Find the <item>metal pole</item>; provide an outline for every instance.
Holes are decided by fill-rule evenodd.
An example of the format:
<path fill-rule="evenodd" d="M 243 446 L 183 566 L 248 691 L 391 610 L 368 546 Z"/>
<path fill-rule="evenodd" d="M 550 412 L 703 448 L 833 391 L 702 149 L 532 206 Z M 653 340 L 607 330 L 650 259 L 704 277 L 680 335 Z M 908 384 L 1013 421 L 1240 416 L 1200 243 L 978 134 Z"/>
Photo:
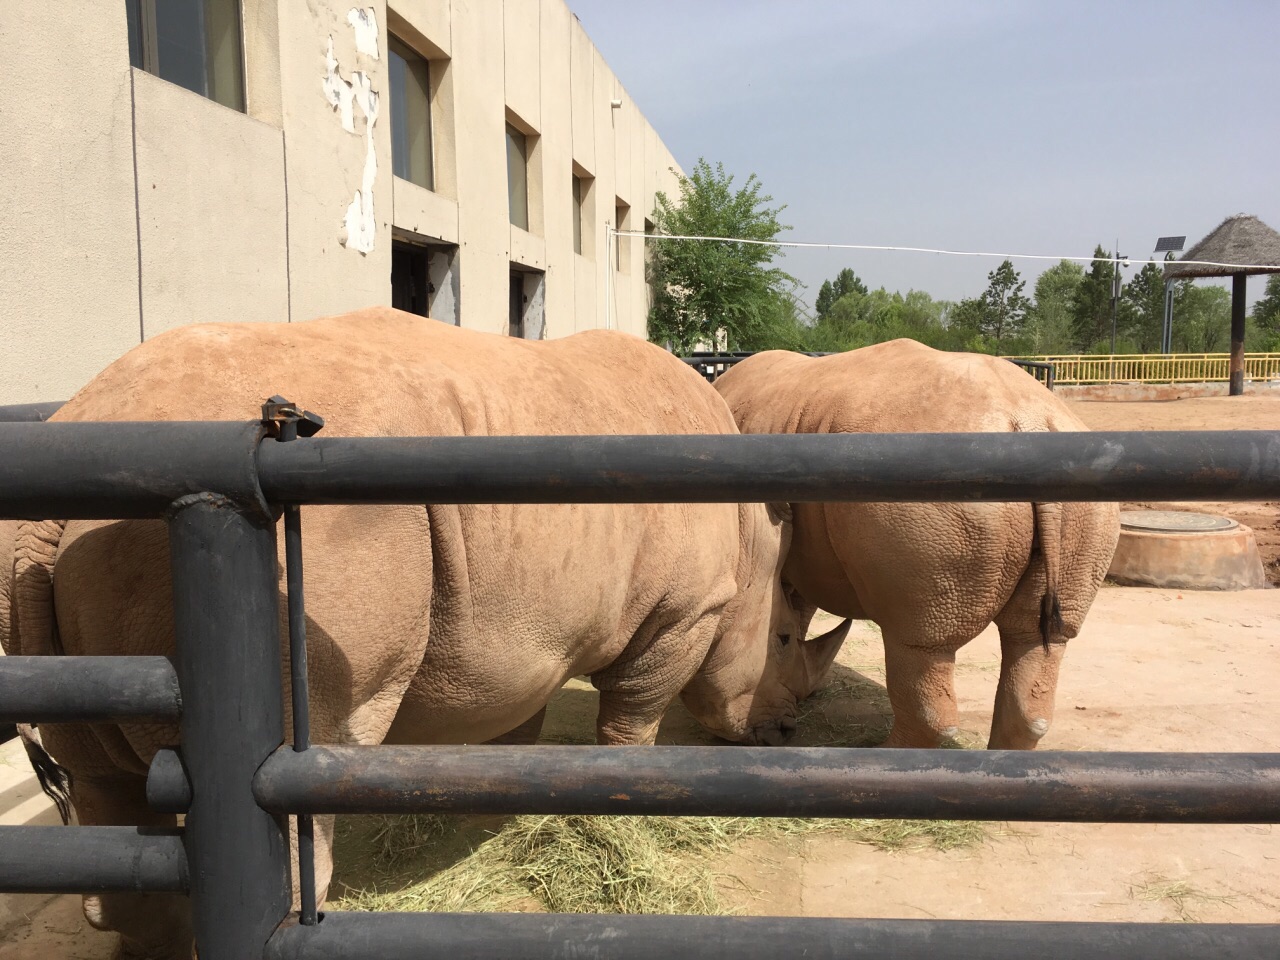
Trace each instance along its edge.
<path fill-rule="evenodd" d="M 1162 345 L 1162 352 L 1167 355 L 1172 354 L 1172 325 L 1175 287 L 1173 279 L 1165 280 L 1164 303 L 1164 315 Z"/>
<path fill-rule="evenodd" d="M 886 749 L 870 751 L 824 748 L 712 747 L 442 746 L 317 746 L 301 754 L 283 748 L 264 763 L 255 778 L 254 794 L 263 808 L 281 813 L 440 813 L 782 817 L 880 817 L 1079 822 L 1127 822 L 1270 823 L 1280 810 L 1280 754 L 1103 753 Z"/>
<path fill-rule="evenodd" d="M 284 512 L 286 543 L 286 563 L 294 752 L 304 753 L 310 746 L 308 684 L 300 509 L 299 505 L 287 505 Z M 308 925 L 315 924 L 317 912 L 314 857 L 314 824 L 311 814 L 299 814 L 296 818 L 297 824 L 301 924 Z M 287 424 L 284 429 L 296 431 L 296 424 Z"/>
<path fill-rule="evenodd" d="M 998 433 L 958 434 L 848 434 L 397 438 L 316 438 L 303 443 L 264 443 L 257 457 L 262 488 L 273 502 L 342 503 L 573 503 L 837 501 L 853 502 L 1000 501 L 1072 501 L 1274 499 L 1280 496 L 1280 431 L 1246 431 Z"/>
<path fill-rule="evenodd" d="M 285 925 L 269 945 L 269 960 L 412 960 L 439 955 L 455 960 L 575 960 L 586 957 L 632 960 L 695 956 L 700 960 L 961 960 L 1026 960 L 1029 956 L 1062 960 L 1275 960 L 1277 927 L 1267 924 L 1189 924 L 1078 922 L 870 920 L 782 917 L 626 916 L 567 914 L 525 914 L 331 913 L 316 927 Z"/>
<path fill-rule="evenodd" d="M 196 947 L 201 960 L 247 960 L 261 957 L 267 939 L 291 909 L 287 820 L 261 810 L 251 792 L 252 779 L 258 767 L 284 740 L 275 525 L 271 518 L 243 510 L 224 497 L 200 493 L 175 502 L 169 516 L 177 669 L 183 697 L 181 732 L 183 758 L 190 779 L 192 800 L 185 827 Z"/>
<path fill-rule="evenodd" d="M 1114 356 L 1116 351 L 1118 301 L 1120 293 L 1120 266 L 1118 250 L 1118 239 L 1117 239 L 1113 264 L 1112 299 L 1112 315 L 1111 348 L 1113 371 L 1112 378 L 1114 381 Z"/>
<path fill-rule="evenodd" d="M 1233 274 L 1230 362 L 1230 379 L 1229 396 L 1238 396 L 1244 394 L 1244 349 L 1247 275 L 1243 273 Z"/>
<path fill-rule="evenodd" d="M 0 893 L 91 893 L 124 892 L 134 893 L 187 892 L 187 858 L 177 831 L 146 831 L 134 826 L 65 826 L 0 826 Z"/>
<path fill-rule="evenodd" d="M 0 722 L 38 723 L 85 722 L 117 722 L 127 719 L 178 720 L 181 704 L 176 674 L 168 659 L 157 656 L 6 656 L 0 659 Z"/>

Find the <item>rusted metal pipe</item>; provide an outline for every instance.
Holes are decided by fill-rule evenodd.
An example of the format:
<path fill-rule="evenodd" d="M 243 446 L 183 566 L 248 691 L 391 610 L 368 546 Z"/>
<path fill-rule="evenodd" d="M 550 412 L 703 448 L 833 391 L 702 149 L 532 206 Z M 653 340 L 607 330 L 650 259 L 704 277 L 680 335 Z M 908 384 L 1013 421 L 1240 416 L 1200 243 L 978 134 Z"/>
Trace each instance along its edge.
<path fill-rule="evenodd" d="M 259 470 L 263 491 L 273 503 L 479 503 L 843 501 L 1092 501 L 1280 498 L 1280 431 L 990 433 L 380 438 L 315 438 L 305 443 L 272 443 L 259 449 Z"/>
<path fill-rule="evenodd" d="M 22 825 L 0 827 L 0 893 L 33 893 L 186 892 L 188 883 L 187 861 L 180 835 L 175 831 L 149 831 L 136 827 L 112 826 L 75 827 Z"/>
<path fill-rule="evenodd" d="M 1280 754 L 1115 753 L 739 747 L 412 746 L 314 746 L 304 753 L 277 749 L 254 776 L 254 796 L 265 809 L 278 813 L 348 814 L 353 813 L 615 814 L 837 818 L 841 817 L 1039 821 L 1185 823 L 1268 823 L 1280 821 Z"/>
<path fill-rule="evenodd" d="M 648 960 L 671 957 L 696 957 L 700 960 L 939 960 L 1026 960 L 1029 956 L 1066 960 L 1275 960 L 1277 926 L 1260 924 L 1201 924 L 831 919 L 827 918 L 496 914 L 371 913 L 327 913 L 321 923 L 308 928 L 289 921 L 267 943 L 266 960 L 416 960 L 437 954 L 456 960 L 577 960 L 584 957 L 606 957 L 610 960 Z"/>
<path fill-rule="evenodd" d="M 36 723 L 47 722 L 65 722 L 174 721 L 180 716 L 181 702 L 176 673 L 169 660 L 159 656 L 9 656 L 0 658 L 0 722 Z"/>
<path fill-rule="evenodd" d="M 172 501 L 210 489 L 261 515 L 269 513 L 258 486 L 255 454 L 265 428 L 259 422 L 51 422 L 0 423 L 0 519 L 126 519 L 162 516 Z"/>

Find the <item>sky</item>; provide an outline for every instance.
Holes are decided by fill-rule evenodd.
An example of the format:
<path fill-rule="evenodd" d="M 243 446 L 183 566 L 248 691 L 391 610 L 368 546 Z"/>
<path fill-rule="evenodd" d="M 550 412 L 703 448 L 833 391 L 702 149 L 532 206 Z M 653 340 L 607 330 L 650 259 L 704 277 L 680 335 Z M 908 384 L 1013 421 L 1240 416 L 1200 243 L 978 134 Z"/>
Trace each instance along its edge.
<path fill-rule="evenodd" d="M 722 162 L 739 183 L 754 171 L 777 203 L 786 203 L 784 239 L 1089 257 L 1098 243 L 1132 257 L 1149 257 L 1159 236 L 1186 235 L 1188 248 L 1230 215 L 1250 212 L 1280 230 L 1280 2 L 1030 2 L 907 0 L 876 4 L 814 0 L 567 0 L 622 84 L 687 172 L 700 157 Z M 946 300 L 979 295 L 1000 259 L 794 249 L 778 264 L 808 286 L 801 297 L 811 303 L 822 280 L 850 265 L 871 288 L 921 289 Z M 1036 276 L 1051 263 L 1013 260 L 1032 293 Z M 1262 295 L 1264 278 L 1249 279 L 1249 300 Z"/>

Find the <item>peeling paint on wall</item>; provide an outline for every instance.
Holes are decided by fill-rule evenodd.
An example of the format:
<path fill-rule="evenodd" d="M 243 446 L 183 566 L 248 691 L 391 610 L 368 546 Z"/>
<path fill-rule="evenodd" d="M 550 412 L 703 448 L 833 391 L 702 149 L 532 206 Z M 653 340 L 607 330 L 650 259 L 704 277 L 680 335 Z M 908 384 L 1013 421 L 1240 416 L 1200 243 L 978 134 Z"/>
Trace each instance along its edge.
<path fill-rule="evenodd" d="M 346 234 L 339 239 L 343 245 L 364 254 L 373 252 L 376 234 L 373 189 L 378 167 L 374 139 L 374 131 L 379 109 L 379 93 L 373 89 L 369 75 L 361 70 L 352 72 L 350 82 L 342 78 L 334 50 L 333 38 L 330 34 L 325 60 L 326 72 L 322 82 L 322 89 L 326 100 L 337 113 L 344 130 L 357 135 L 355 111 L 358 107 L 365 120 L 366 155 L 360 185 L 347 209 L 343 223 Z M 379 59 L 377 28 L 373 8 L 361 9 L 351 9 L 347 22 L 355 29 L 357 54 Z"/>
<path fill-rule="evenodd" d="M 349 13 L 347 19 L 355 32 L 355 42 L 357 53 L 368 56 L 375 60 L 379 58 L 378 30 L 374 8 L 353 8 Z"/>

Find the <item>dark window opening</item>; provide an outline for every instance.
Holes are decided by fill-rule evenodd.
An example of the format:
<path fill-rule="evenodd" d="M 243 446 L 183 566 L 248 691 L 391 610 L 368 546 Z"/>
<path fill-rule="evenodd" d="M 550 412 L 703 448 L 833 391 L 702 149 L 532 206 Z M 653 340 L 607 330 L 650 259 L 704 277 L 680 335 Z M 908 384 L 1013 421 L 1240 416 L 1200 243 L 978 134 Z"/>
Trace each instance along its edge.
<path fill-rule="evenodd" d="M 509 319 L 508 332 L 510 336 L 533 340 L 539 340 L 545 338 L 545 274 L 541 271 L 511 263 L 509 297 Z"/>
<path fill-rule="evenodd" d="M 615 236 L 615 268 L 619 273 L 630 273 L 630 237 Z M 615 201 L 615 231 L 626 231 L 630 229 L 630 206 L 619 199 Z"/>
<path fill-rule="evenodd" d="M 126 0 L 126 15 L 131 65 L 236 110 L 245 110 L 244 78 L 239 0 Z"/>
<path fill-rule="evenodd" d="M 389 39 L 389 65 L 393 174 L 428 189 L 434 189 L 429 68 L 428 61 L 392 35 Z"/>
<path fill-rule="evenodd" d="M 454 325 L 459 323 L 458 303 L 459 287 L 457 267 L 457 247 L 449 244 L 420 243 L 392 240 L 392 307 Z"/>
<path fill-rule="evenodd" d="M 585 190 L 582 178 L 575 174 L 572 179 L 573 216 L 572 220 L 573 234 L 573 248 L 575 253 L 582 254 L 582 232 L 583 206 Z"/>
<path fill-rule="evenodd" d="M 528 231 L 528 181 L 527 166 L 528 160 L 526 135 L 509 123 L 506 126 L 507 162 L 509 197 L 509 215 L 511 224 Z"/>
<path fill-rule="evenodd" d="M 427 317 L 429 312 L 426 248 L 393 241 L 392 250 L 392 307 Z"/>
<path fill-rule="evenodd" d="M 524 284 L 523 273 L 513 270 L 510 275 L 509 296 L 509 335 L 518 338 L 524 338 Z"/>

